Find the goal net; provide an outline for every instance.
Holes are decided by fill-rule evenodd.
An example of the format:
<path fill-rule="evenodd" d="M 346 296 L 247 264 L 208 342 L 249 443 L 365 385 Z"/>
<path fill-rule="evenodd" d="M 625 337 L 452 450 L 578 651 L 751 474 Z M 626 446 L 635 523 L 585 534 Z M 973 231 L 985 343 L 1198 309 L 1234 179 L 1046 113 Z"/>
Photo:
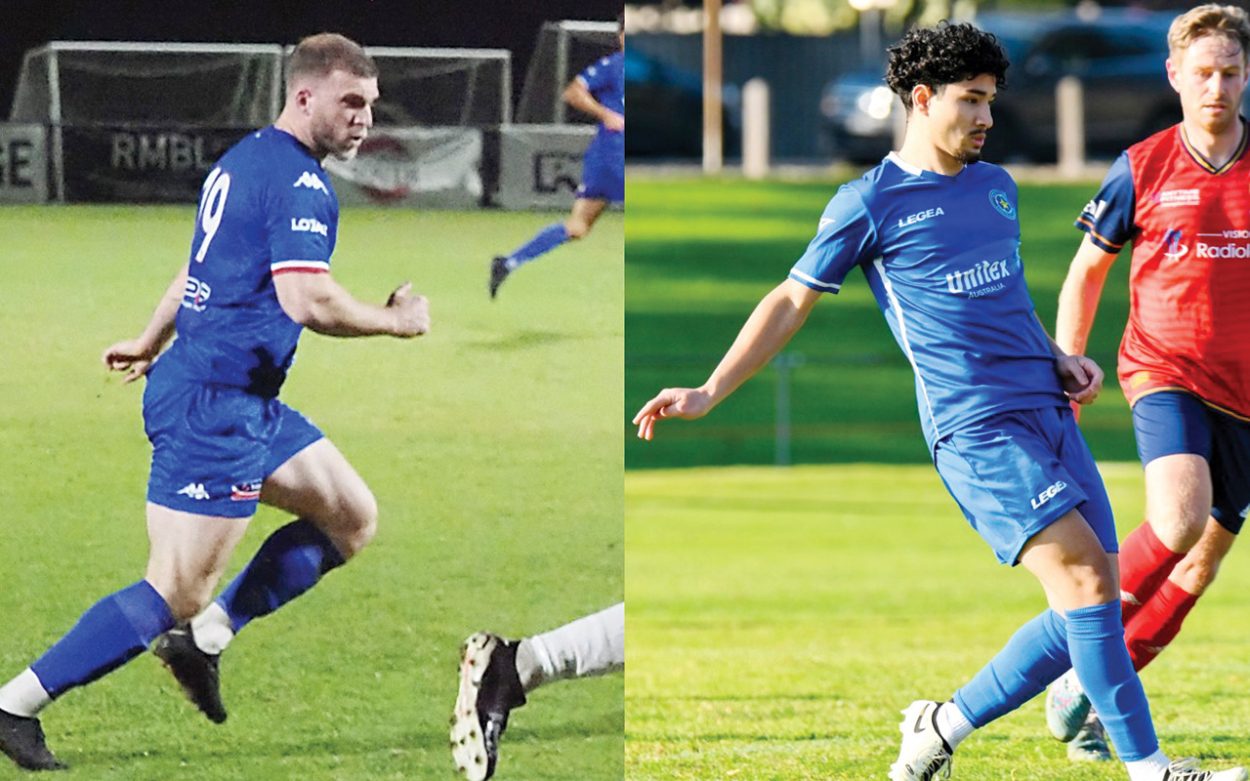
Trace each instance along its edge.
<path fill-rule="evenodd" d="M 528 68 L 517 112 L 517 122 L 533 124 L 577 122 L 593 121 L 576 111 L 568 110 L 561 97 L 566 85 L 586 67 L 598 59 L 618 49 L 618 25 L 614 22 L 594 22 L 565 20 L 545 23 L 540 31 L 536 48 Z"/>
<path fill-rule="evenodd" d="M 90 42 L 57 42 L 27 52 L 21 67 L 10 118 L 14 121 L 82 126 L 178 122 L 190 125 L 249 128 L 266 124 L 277 116 L 282 93 L 282 48 L 275 45 Z"/>
<path fill-rule="evenodd" d="M 491 126 L 511 123 L 511 52 L 501 49 L 367 47 L 367 51 L 379 67 L 379 87 L 381 95 L 374 107 L 374 122 L 383 126 Z"/>

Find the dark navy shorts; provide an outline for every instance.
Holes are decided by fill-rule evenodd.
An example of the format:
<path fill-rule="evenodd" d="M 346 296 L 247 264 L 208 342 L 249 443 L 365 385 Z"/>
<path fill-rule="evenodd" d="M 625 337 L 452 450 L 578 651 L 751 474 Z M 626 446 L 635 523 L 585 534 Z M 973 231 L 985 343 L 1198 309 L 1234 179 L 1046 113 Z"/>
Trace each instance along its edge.
<path fill-rule="evenodd" d="M 987 541 L 1001 563 L 1015 565 L 1028 540 L 1073 509 L 1079 510 L 1108 554 L 1119 551 L 1113 515 L 1099 471 L 1068 407 L 999 413 L 964 427 L 939 440 L 935 448 L 935 465 L 946 486 L 973 528 Z"/>
<path fill-rule="evenodd" d="M 607 151 L 599 151 L 599 145 L 593 142 L 584 157 L 582 176 L 582 183 L 575 194 L 578 199 L 587 199 L 604 200 L 611 202 L 625 202 L 625 178 L 623 154 L 614 151 L 609 147 Z"/>
<path fill-rule="evenodd" d="M 149 374 L 143 401 L 145 431 L 154 448 L 146 500 L 159 506 L 200 515 L 240 518 L 254 516 L 264 480 L 294 455 L 323 437 L 322 432 L 302 415 L 276 399 L 260 397 L 238 388 L 197 383 L 160 372 L 159 362 Z"/>
<path fill-rule="evenodd" d="M 1250 503 L 1250 423 L 1208 406 L 1197 397 L 1185 391 L 1159 391 L 1139 398 L 1133 405 L 1133 420 L 1139 456 L 1143 465 L 1163 456 L 1179 454 L 1199 455 L 1208 462 L 1213 486 L 1212 516 L 1231 533 L 1237 534 L 1243 525 Z"/>

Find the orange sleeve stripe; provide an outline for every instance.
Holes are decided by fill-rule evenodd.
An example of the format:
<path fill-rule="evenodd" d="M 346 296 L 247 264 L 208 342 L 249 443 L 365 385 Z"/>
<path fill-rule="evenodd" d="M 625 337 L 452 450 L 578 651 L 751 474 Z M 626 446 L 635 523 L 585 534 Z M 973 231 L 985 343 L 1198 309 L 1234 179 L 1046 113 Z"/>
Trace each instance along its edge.
<path fill-rule="evenodd" d="M 1124 244 L 1111 241 L 1097 232 L 1093 223 L 1081 216 L 1077 221 L 1078 224 L 1086 226 L 1090 235 L 1106 248 L 1117 251 L 1123 248 Z"/>

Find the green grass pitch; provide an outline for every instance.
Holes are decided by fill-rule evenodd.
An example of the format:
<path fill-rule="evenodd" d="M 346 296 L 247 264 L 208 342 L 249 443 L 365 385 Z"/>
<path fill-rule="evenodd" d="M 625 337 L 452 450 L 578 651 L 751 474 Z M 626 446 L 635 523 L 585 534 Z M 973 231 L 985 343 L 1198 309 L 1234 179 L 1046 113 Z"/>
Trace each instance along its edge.
<path fill-rule="evenodd" d="M 930 467 L 917 465 L 843 464 L 789 468 L 731 467 L 626 472 L 627 593 L 630 665 L 627 670 L 626 775 L 632 781 L 700 781 L 714 778 L 782 781 L 883 779 L 897 753 L 899 712 L 915 698 L 947 699 L 999 650 L 1016 628 L 1045 607 L 1040 588 L 1027 572 L 1002 567 L 966 523 Z M 1163 749 L 1170 755 L 1207 757 L 1209 767 L 1250 762 L 1247 638 L 1250 582 L 1243 551 L 1234 551 L 1213 588 L 1191 614 L 1179 639 L 1142 674 Z M 1126 776 L 1120 763 L 1072 766 L 1061 745 L 1046 733 L 1040 697 L 968 738 L 956 754 L 953 778 L 963 781 L 1123 780 Z M 1110 464 L 1103 467 L 1123 532 L 1142 516 L 1140 469 L 1134 464 Z"/>
<path fill-rule="evenodd" d="M 622 217 L 609 213 L 591 236 L 515 274 L 492 303 L 486 293 L 488 258 L 521 243 L 555 215 L 345 210 L 334 265 L 336 278 L 361 298 L 381 302 L 405 278 L 431 300 L 432 332 L 420 340 L 335 340 L 306 333 L 283 398 L 317 422 L 355 465 L 380 499 L 380 531 L 373 547 L 304 596 L 240 634 L 223 660 L 224 693 L 231 719 L 218 728 L 196 713 L 150 654 L 48 708 L 43 719 L 51 747 L 73 766 L 66 779 L 454 779 L 446 741 L 461 640 L 482 627 L 515 636 L 545 630 L 620 600 L 623 592 L 622 503 Z M 138 334 L 188 249 L 194 209 L 189 207 L 0 207 L 0 324 L 8 367 L 0 376 L 0 492 L 5 589 L 0 589 L 0 677 L 7 680 L 46 648 L 97 598 L 141 578 L 147 551 L 142 512 L 149 451 L 140 418 L 141 384 L 124 386 L 98 363 L 105 345 Z M 605 781 L 622 777 L 623 678 L 618 676 L 545 687 L 515 714 L 504 741 L 499 778 Z M 231 576 L 285 516 L 263 509 L 232 560 Z M 3 761 L 0 778 L 20 777 Z"/>
<path fill-rule="evenodd" d="M 1000 566 L 951 501 L 928 461 L 916 416 L 913 379 L 858 272 L 838 295 L 821 302 L 791 347 L 806 356 L 793 387 L 795 460 L 809 464 L 788 469 L 724 464 L 771 463 L 775 376 L 767 369 L 702 421 L 660 423 L 654 443 L 626 440 L 626 531 L 630 666 L 627 673 L 626 775 L 631 781 L 832 779 L 847 781 L 884 777 L 897 752 L 899 711 L 915 698 L 947 698 L 999 650 L 1016 628 L 1045 607 L 1039 586 L 1029 574 Z M 803 250 L 836 183 L 757 183 L 631 177 L 626 242 L 626 415 L 665 385 L 698 384 L 712 369 L 759 298 L 780 281 Z M 1250 761 L 1246 652 L 1250 578 L 1236 550 L 1176 642 L 1143 676 L 1165 752 L 1210 758 L 1215 766 Z M 1121 765 L 1073 766 L 1045 730 L 1040 698 L 970 738 L 956 755 L 954 777 L 963 781 L 1123 779 Z M 1021 185 L 1020 205 L 1027 276 L 1043 323 L 1053 326 L 1057 292 L 1080 235 L 1069 226 L 1097 184 L 1056 186 Z M 1127 410 L 1112 378 L 1098 403 L 1083 415 L 1082 426 L 1103 466 L 1122 535 L 1142 518 L 1142 489 Z M 1111 372 L 1127 308 L 1127 263 L 1119 262 L 1109 280 L 1089 353 Z"/>

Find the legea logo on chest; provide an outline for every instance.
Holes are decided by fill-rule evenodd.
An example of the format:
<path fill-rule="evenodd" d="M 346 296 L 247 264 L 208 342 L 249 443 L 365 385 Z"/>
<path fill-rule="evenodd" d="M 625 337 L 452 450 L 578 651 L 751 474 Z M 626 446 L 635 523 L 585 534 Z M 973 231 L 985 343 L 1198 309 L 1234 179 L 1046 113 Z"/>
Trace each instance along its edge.
<path fill-rule="evenodd" d="M 916 224 L 935 217 L 944 215 L 944 210 L 940 207 L 937 207 L 912 214 L 898 220 L 898 228 L 904 228 Z"/>

